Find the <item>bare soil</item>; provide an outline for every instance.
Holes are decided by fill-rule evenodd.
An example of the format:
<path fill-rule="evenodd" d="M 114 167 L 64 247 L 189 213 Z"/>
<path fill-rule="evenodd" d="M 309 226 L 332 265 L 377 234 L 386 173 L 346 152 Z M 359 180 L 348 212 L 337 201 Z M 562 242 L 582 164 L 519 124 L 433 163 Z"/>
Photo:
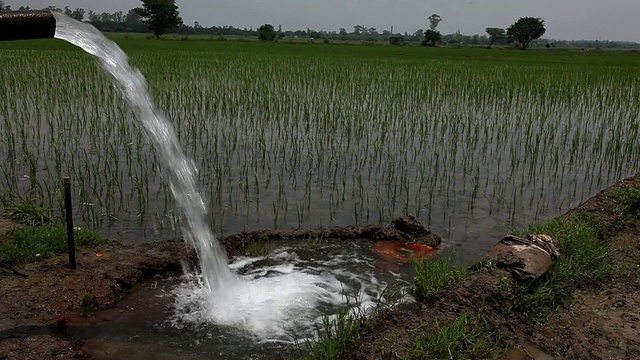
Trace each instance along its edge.
<path fill-rule="evenodd" d="M 435 323 L 453 322 L 462 313 L 482 315 L 489 320 L 491 328 L 501 334 L 495 345 L 504 360 L 561 358 L 582 359 L 640 359 L 640 258 L 640 222 L 624 218 L 615 210 L 617 206 L 608 195 L 619 183 L 598 194 L 572 211 L 586 211 L 601 217 L 608 225 L 605 240 L 614 245 L 613 261 L 623 269 L 623 275 L 606 284 L 581 284 L 572 298 L 571 305 L 554 312 L 547 324 L 534 323 L 510 310 L 513 304 L 515 281 L 506 271 L 498 269 L 473 271 L 458 285 L 440 294 L 431 302 L 413 310 L 404 309 L 382 314 L 367 324 L 359 339 L 358 346 L 350 351 L 346 358 L 377 359 L 394 359 L 411 347 L 417 330 Z M 110 307 L 123 298 L 140 282 L 158 275 L 181 274 L 184 263 L 195 264 L 195 256 L 181 239 L 134 245 L 112 242 L 101 247 L 77 250 L 78 270 L 68 270 L 66 255 L 15 266 L 14 270 L 29 276 L 22 277 L 7 267 L 0 267 L 0 359 L 90 359 L 80 344 L 67 337 L 65 328 L 68 315 L 80 311 L 90 312 Z M 277 239 L 303 240 L 318 237 L 345 239 L 391 240 L 437 246 L 441 240 L 435 235 L 424 231 L 409 219 L 387 228 L 370 225 L 294 231 L 261 231 L 231 235 L 220 239 L 230 256 L 240 254 L 250 242 Z M 623 181 L 627 185 L 640 188 L 640 175 Z M 0 218 L 0 233 L 14 224 Z"/>

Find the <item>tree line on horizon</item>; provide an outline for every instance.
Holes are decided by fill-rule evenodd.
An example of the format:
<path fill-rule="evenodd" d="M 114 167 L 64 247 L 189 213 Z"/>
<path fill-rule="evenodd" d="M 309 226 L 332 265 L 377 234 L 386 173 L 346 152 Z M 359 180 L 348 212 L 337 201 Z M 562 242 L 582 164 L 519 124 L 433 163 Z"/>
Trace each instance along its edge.
<path fill-rule="evenodd" d="M 507 44 L 508 35 L 505 29 L 494 27 L 488 27 L 485 34 L 464 35 L 459 30 L 455 33 L 443 35 L 436 31 L 436 27 L 443 20 L 436 14 L 429 16 L 429 26 L 427 30 L 419 29 L 411 33 L 406 32 L 402 33 L 393 32 L 393 28 L 380 31 L 374 27 L 369 27 L 359 24 L 354 25 L 352 32 L 343 27 L 335 31 L 314 30 L 309 28 L 298 30 L 284 30 L 279 25 L 277 31 L 271 25 L 271 30 L 275 32 L 277 39 L 298 38 L 298 39 L 388 42 L 392 37 L 402 39 L 402 42 L 419 43 L 426 45 L 444 44 L 449 45 L 460 45 L 464 44 L 490 47 L 494 44 Z M 231 26 L 215 26 L 205 27 L 196 21 L 192 26 L 184 24 L 179 17 L 175 0 L 142 0 L 143 7 L 130 9 L 126 12 L 120 11 L 112 13 L 103 12 L 99 13 L 81 8 L 77 8 L 49 6 L 43 9 L 60 12 L 79 21 L 88 22 L 101 31 L 108 32 L 143 33 L 159 36 L 165 32 L 158 33 L 151 29 L 143 10 L 147 6 L 174 6 L 175 15 L 179 20 L 170 28 L 171 32 L 180 35 L 236 36 L 241 37 L 262 37 L 260 29 L 246 28 L 242 29 Z M 546 39 L 542 41 L 548 47 L 605 48 L 640 48 L 640 44 L 626 41 L 560 40 Z M 16 10 L 23 11 L 32 9 L 27 6 L 21 6 L 17 9 L 13 9 L 0 0 L 0 10 Z"/>

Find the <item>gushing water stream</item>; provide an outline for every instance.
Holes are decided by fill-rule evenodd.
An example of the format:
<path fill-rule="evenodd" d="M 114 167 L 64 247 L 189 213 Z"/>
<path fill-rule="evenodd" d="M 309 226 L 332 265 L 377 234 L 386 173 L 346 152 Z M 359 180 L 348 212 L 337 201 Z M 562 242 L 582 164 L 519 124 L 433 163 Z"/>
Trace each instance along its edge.
<path fill-rule="evenodd" d="M 198 255 L 205 286 L 210 289 L 215 289 L 230 285 L 238 279 L 232 274 L 227 264 L 227 256 L 206 223 L 207 206 L 196 186 L 196 170 L 192 162 L 186 157 L 179 144 L 173 129 L 163 114 L 155 108 L 147 88 L 145 78 L 140 72 L 129 65 L 127 55 L 113 42 L 107 39 L 102 33 L 92 26 L 72 19 L 63 15 L 54 13 L 57 25 L 55 37 L 74 44 L 97 58 L 103 69 L 113 78 L 123 97 L 142 123 L 146 134 L 157 150 L 163 162 L 162 167 L 163 172 L 168 178 L 171 190 L 180 209 L 184 215 L 186 223 L 182 230 L 185 239 L 193 245 Z"/>
<path fill-rule="evenodd" d="M 153 104 L 143 75 L 128 64 L 128 57 L 116 44 L 106 38 L 94 27 L 74 20 L 60 14 L 55 14 L 57 25 L 55 37 L 70 42 L 96 57 L 102 67 L 112 78 L 123 97 L 139 119 L 147 136 L 160 155 L 162 172 L 169 181 L 170 188 L 184 219 L 182 232 L 184 237 L 196 250 L 200 262 L 201 274 L 186 275 L 189 280 L 174 290 L 176 316 L 172 319 L 175 326 L 214 324 L 246 329 L 260 341 L 287 341 L 293 331 L 296 337 L 309 337 L 323 314 L 320 308 L 328 309 L 343 306 L 346 298 L 344 294 L 352 290 L 359 294 L 355 301 L 361 305 L 370 306 L 381 293 L 385 284 L 377 280 L 373 274 L 363 276 L 341 269 L 300 261 L 295 253 L 285 251 L 277 252 L 264 259 L 237 259 L 230 269 L 226 253 L 214 236 L 206 221 L 207 206 L 196 185 L 196 168 L 183 152 L 172 127 L 162 113 Z"/>

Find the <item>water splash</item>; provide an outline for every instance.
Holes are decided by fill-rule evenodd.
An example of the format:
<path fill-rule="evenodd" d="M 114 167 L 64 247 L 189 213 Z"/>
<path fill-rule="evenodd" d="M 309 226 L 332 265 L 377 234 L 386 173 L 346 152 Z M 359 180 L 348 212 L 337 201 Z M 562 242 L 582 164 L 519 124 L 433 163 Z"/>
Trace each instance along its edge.
<path fill-rule="evenodd" d="M 209 323 L 244 330 L 245 335 L 259 343 L 293 343 L 313 339 L 322 324 L 324 314 L 335 319 L 337 310 L 345 307 L 351 312 L 357 314 L 367 313 L 376 308 L 385 290 L 386 282 L 378 280 L 374 270 L 368 266 L 372 259 L 362 255 L 369 247 L 357 249 L 354 243 L 349 250 L 338 244 L 321 248 L 307 248 L 307 254 L 299 255 L 300 249 L 281 248 L 264 257 L 248 258 L 238 257 L 229 266 L 240 275 L 240 281 L 211 297 L 198 286 L 199 276 L 185 275 L 187 280 L 173 290 L 175 313 L 169 321 L 175 328 L 198 328 L 205 330 Z M 318 258 L 321 252 L 325 258 Z"/>
<path fill-rule="evenodd" d="M 178 206 L 184 215 L 186 221 L 183 226 L 182 232 L 184 237 L 195 249 L 199 258 L 204 286 L 210 291 L 236 283 L 238 278 L 229 270 L 227 256 L 206 222 L 207 206 L 196 186 L 196 169 L 183 152 L 172 127 L 162 113 L 154 106 L 143 75 L 129 65 L 127 55 L 113 42 L 108 39 L 93 26 L 80 22 L 55 12 L 56 24 L 55 38 L 61 39 L 76 45 L 97 58 L 101 66 L 113 79 L 127 103 L 141 121 L 146 134 L 160 155 L 163 174 L 168 175 L 169 185 Z"/>

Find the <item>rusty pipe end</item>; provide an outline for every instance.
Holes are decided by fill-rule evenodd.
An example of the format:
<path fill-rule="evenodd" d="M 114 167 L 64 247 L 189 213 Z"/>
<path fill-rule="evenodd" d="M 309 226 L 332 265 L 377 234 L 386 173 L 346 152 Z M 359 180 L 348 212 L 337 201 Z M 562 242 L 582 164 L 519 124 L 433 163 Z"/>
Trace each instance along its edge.
<path fill-rule="evenodd" d="M 56 24 L 55 18 L 51 12 L 47 10 L 31 10 L 27 11 L 0 11 L 0 41 L 49 38 L 53 38 L 55 34 Z"/>

